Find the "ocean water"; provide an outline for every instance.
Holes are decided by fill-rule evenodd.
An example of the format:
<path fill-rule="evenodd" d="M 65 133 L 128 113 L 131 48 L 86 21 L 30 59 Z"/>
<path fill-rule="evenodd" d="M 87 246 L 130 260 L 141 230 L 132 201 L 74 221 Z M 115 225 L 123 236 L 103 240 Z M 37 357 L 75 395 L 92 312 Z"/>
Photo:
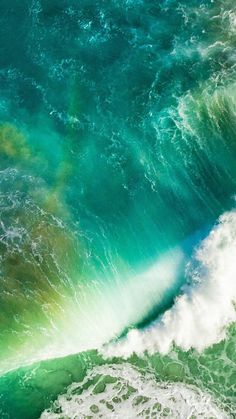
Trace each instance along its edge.
<path fill-rule="evenodd" d="M 0 349 L 0 419 L 69 419 L 116 418 L 226 419 L 236 418 L 236 174 L 236 3 L 232 0 L 0 0 Z"/>

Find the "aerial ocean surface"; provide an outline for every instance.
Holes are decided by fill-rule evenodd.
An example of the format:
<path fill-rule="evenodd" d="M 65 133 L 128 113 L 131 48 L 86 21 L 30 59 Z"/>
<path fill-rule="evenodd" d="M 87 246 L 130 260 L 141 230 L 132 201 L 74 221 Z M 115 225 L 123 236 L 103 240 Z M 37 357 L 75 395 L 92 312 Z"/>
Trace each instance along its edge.
<path fill-rule="evenodd" d="M 236 76 L 236 4 L 234 0 L 0 0 L 0 419 L 134 419 L 139 418 L 202 419 L 236 419 Z"/>

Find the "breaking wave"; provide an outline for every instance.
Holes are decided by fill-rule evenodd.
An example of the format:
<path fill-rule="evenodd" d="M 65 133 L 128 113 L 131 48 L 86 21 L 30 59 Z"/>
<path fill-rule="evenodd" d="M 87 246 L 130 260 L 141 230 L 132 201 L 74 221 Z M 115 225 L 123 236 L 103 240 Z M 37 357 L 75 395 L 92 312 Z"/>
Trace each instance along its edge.
<path fill-rule="evenodd" d="M 153 352 L 157 350 L 166 354 L 174 344 L 185 350 L 195 348 L 200 351 L 223 339 L 226 333 L 226 326 L 236 320 L 236 313 L 234 305 L 236 298 L 236 266 L 235 262 L 236 246 L 236 210 L 222 214 L 217 225 L 212 230 L 207 238 L 203 240 L 185 271 L 190 283 L 185 286 L 183 294 L 177 298 L 173 307 L 165 312 L 163 316 L 146 330 L 140 330 L 134 329 L 129 332 L 126 339 L 106 347 L 104 351 L 108 356 L 121 355 L 126 357 L 135 352 L 140 354 L 146 351 Z"/>

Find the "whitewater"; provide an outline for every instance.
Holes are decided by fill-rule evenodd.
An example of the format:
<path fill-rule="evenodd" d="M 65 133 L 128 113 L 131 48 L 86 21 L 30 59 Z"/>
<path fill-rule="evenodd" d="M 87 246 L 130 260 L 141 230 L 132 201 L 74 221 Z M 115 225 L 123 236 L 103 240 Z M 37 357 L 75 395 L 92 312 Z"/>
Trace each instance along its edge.
<path fill-rule="evenodd" d="M 172 307 L 164 313 L 157 322 L 153 324 L 145 331 L 132 330 L 128 333 L 127 338 L 114 345 L 109 346 L 103 351 L 106 355 L 127 357 L 134 352 L 141 354 L 145 351 L 166 353 L 170 351 L 174 343 L 186 351 L 192 348 L 201 351 L 226 337 L 227 326 L 236 320 L 235 304 L 236 300 L 236 268 L 235 264 L 236 242 L 236 212 L 234 210 L 221 216 L 218 223 L 195 251 L 191 261 L 185 266 L 186 282 L 181 294 L 177 297 Z"/>
<path fill-rule="evenodd" d="M 126 0 L 0 0 L 0 349 L 0 419 L 77 418 L 113 418 L 234 419 L 236 410 L 236 309 L 236 208 L 235 204 L 236 184 L 236 8 L 233 0 Z"/>

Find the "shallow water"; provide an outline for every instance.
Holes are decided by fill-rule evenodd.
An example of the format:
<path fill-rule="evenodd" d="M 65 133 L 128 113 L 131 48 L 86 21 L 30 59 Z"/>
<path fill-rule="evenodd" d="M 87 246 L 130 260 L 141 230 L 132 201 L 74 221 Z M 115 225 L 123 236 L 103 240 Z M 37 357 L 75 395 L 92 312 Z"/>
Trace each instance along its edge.
<path fill-rule="evenodd" d="M 235 368 L 235 304 L 236 297 L 234 256 L 236 251 L 236 218 L 235 205 L 236 183 L 236 75 L 235 71 L 236 9 L 233 1 L 121 0 L 100 1 L 80 0 L 2 0 L 0 6 L 0 277 L 0 372 L 1 414 L 3 418 L 76 417 L 124 417 L 124 410 L 128 417 L 234 417 L 236 381 Z M 98 397 L 92 396 L 97 380 L 104 380 Z M 80 393 L 69 395 L 79 382 Z M 172 393 L 179 394 L 174 407 Z M 115 396 L 120 400 L 117 406 L 111 401 Z M 143 396 L 141 407 L 134 400 Z M 114 369 L 115 379 L 108 378 Z M 141 392 L 138 382 L 144 382 Z"/>

